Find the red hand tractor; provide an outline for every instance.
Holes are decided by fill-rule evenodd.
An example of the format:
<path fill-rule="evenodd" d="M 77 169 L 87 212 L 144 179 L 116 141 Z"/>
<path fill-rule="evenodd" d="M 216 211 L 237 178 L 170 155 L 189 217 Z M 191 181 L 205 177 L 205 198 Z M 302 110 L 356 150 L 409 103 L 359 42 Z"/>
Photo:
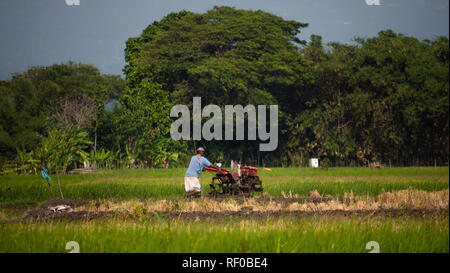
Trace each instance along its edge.
<path fill-rule="evenodd" d="M 216 197 L 220 195 L 242 195 L 248 197 L 255 192 L 263 192 L 262 182 L 257 174 L 257 168 L 250 166 L 244 166 L 239 168 L 239 173 L 232 172 L 223 168 L 215 169 L 207 167 L 204 168 L 205 170 L 216 174 L 212 179 L 212 181 L 210 184 L 211 189 L 209 195 Z"/>

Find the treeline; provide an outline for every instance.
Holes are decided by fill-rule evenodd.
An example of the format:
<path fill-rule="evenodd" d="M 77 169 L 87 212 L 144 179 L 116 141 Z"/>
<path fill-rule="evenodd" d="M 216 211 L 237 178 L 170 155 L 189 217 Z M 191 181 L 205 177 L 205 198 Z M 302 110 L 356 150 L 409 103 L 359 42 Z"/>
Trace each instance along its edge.
<path fill-rule="evenodd" d="M 59 162 L 49 167 L 63 171 L 80 165 L 85 161 L 99 167 L 165 167 L 183 165 L 196 146 L 206 146 L 209 160 L 228 163 L 231 159 L 254 165 L 306 165 L 309 158 L 320 156 L 324 164 L 330 166 L 368 165 L 372 163 L 389 165 L 448 165 L 449 147 L 449 41 L 445 36 L 423 41 L 386 30 L 371 38 L 357 38 L 350 44 L 331 43 L 323 45 L 321 36 L 312 35 L 309 43 L 298 38 L 307 24 L 283 19 L 263 11 L 252 11 L 223 7 L 217 7 L 203 14 L 184 11 L 172 13 L 148 26 L 139 37 L 131 38 L 127 41 L 125 52 L 125 81 L 118 76 L 103 75 L 93 66 L 72 63 L 32 68 L 23 74 L 15 74 L 10 81 L 0 82 L 0 165 L 27 172 L 50 162 Z M 279 143 L 277 151 L 261 153 L 257 141 L 173 141 L 168 131 L 173 120 L 169 117 L 170 108 L 177 103 L 192 106 L 193 96 L 202 96 L 202 105 L 279 105 Z M 51 157 L 52 151 L 57 154 L 62 150 L 72 151 L 56 159 Z M 61 147 L 68 138 L 73 142 L 72 147 Z"/>
<path fill-rule="evenodd" d="M 344 45 L 330 42 L 325 49 L 319 36 L 311 36 L 311 43 L 299 52 L 312 64 L 314 81 L 304 89 L 305 107 L 293 115 L 291 121 L 287 123 L 290 133 L 287 142 L 287 158 L 298 158 L 302 163 L 301 154 L 311 155 L 314 150 L 310 147 L 317 147 L 325 153 L 333 165 L 364 164 L 371 162 L 394 165 L 438 165 L 448 164 L 449 148 L 449 39 L 444 37 L 439 37 L 432 41 L 428 40 L 420 41 L 415 38 L 401 35 L 389 30 L 380 32 L 377 37 L 367 39 L 357 38 L 354 45 Z M 309 91 L 313 96 L 307 96 Z"/>
<path fill-rule="evenodd" d="M 323 163 L 333 166 L 348 165 L 366 165 L 372 163 L 397 165 L 419 165 L 448 164 L 449 146 L 449 40 L 445 36 L 423 41 L 387 30 L 370 39 L 358 38 L 351 44 L 331 43 L 324 45 L 320 36 L 313 35 L 309 43 L 299 39 L 302 30 L 307 24 L 294 21 L 289 21 L 263 11 L 238 10 L 227 7 L 217 7 L 202 15 L 184 11 L 171 14 L 147 27 L 140 36 L 127 41 L 125 70 L 127 89 L 132 94 L 135 87 L 145 80 L 159 85 L 175 103 L 191 105 L 193 96 L 202 96 L 202 105 L 213 104 L 219 105 L 278 104 L 280 109 L 280 141 L 277 151 L 269 153 L 259 153 L 257 143 L 246 141 L 220 141 L 196 144 L 206 146 L 215 159 L 236 159 L 242 162 L 261 165 L 305 165 L 310 157 L 323 157 Z"/>

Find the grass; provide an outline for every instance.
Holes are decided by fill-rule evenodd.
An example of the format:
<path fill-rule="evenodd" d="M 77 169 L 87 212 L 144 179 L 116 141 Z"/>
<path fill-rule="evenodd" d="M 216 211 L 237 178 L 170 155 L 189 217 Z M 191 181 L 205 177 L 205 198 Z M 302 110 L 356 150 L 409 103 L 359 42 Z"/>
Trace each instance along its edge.
<path fill-rule="evenodd" d="M 171 220 L 159 219 L 139 221 L 119 221 L 112 219 L 87 222 L 39 222 L 3 225 L 0 231 L 0 252 L 66 252 L 65 246 L 68 241 L 75 241 L 79 243 L 81 252 L 169 252 L 174 253 L 219 252 L 249 252 L 253 253 L 266 252 L 276 253 L 327 252 L 343 252 L 360 253 L 369 252 L 365 248 L 367 242 L 374 241 L 379 243 L 381 252 L 449 252 L 449 217 L 424 219 L 386 218 L 381 219 L 369 217 L 348 219 L 321 216 L 304 218 L 286 217 L 248 220 L 222 219 L 218 220 L 190 221 L 179 219 Z"/>
<path fill-rule="evenodd" d="M 73 240 L 79 243 L 81 252 L 252 252 L 347 252 L 358 253 L 370 251 L 365 248 L 367 241 L 379 242 L 381 252 L 449 252 L 449 214 L 436 214 L 425 216 L 345 216 L 339 215 L 291 216 L 244 217 L 228 216 L 211 218 L 179 217 L 168 218 L 155 211 L 238 211 L 245 207 L 250 207 L 254 210 L 301 210 L 306 211 L 393 208 L 399 209 L 414 208 L 435 210 L 448 209 L 449 167 L 434 168 L 386 168 L 382 169 L 358 168 L 336 168 L 322 169 L 300 168 L 274 168 L 271 173 L 260 168 L 260 175 L 266 192 L 273 197 L 292 196 L 305 197 L 315 189 L 323 196 L 344 196 L 343 201 L 332 201 L 315 204 L 292 202 L 283 207 L 278 203 L 258 203 L 250 199 L 242 203 L 232 200 L 224 201 L 204 199 L 189 201 L 184 200 L 184 169 L 101 170 L 93 174 L 60 176 L 65 198 L 76 199 L 103 199 L 98 207 L 90 203 L 74 210 L 113 211 L 109 216 L 89 221 L 84 220 L 12 221 L 21 219 L 29 208 L 51 198 L 50 192 L 42 178 L 37 175 L 11 175 L 0 177 L 0 253 L 15 252 L 66 252 L 66 243 Z M 203 189 L 207 193 L 211 174 L 204 174 Z M 52 182 L 56 194 L 57 192 L 56 176 Z"/>
<path fill-rule="evenodd" d="M 272 172 L 260 169 L 260 174 L 265 191 L 274 197 L 280 197 L 285 193 L 301 196 L 307 196 L 311 190 L 316 190 L 323 196 L 341 196 L 348 191 L 358 195 L 376 196 L 385 191 L 394 191 L 412 188 L 413 189 L 429 191 L 439 191 L 449 188 L 449 167 L 443 167 L 439 168 L 386 168 L 382 169 L 360 168 L 336 168 L 322 169 L 300 168 L 274 168 Z M 102 170 L 95 174 L 73 175 L 67 175 L 61 176 L 62 189 L 65 197 L 72 199 L 97 199 L 170 198 L 184 197 L 184 183 L 183 178 L 185 169 L 179 168 L 177 169 L 148 169 Z M 9 175 L 0 177 L 0 204 L 29 204 L 34 205 L 51 198 L 50 191 L 40 175 Z M 206 195 L 212 175 L 206 172 L 203 179 L 203 190 Z M 52 182 L 55 193 L 58 193 L 55 175 Z"/>

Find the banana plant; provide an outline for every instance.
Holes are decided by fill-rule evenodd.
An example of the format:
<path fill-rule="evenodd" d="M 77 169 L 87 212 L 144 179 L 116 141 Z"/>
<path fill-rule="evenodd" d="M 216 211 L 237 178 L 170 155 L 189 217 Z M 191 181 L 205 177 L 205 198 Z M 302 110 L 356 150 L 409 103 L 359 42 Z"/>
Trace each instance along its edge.
<path fill-rule="evenodd" d="M 70 127 L 65 130 L 55 129 L 50 131 L 47 136 L 42 141 L 42 146 L 37 152 L 42 156 L 41 160 L 46 160 L 45 163 L 47 165 L 56 172 L 61 199 L 64 198 L 61 187 L 59 174 L 64 173 L 71 164 L 75 164 L 82 161 L 86 156 L 85 150 L 92 142 L 88 140 L 88 134 L 82 131 L 77 127 Z"/>
<path fill-rule="evenodd" d="M 98 164 L 98 166 L 103 167 L 105 166 L 105 163 L 109 156 L 110 155 L 110 151 L 104 152 L 106 151 L 102 148 L 99 152 L 96 153 L 96 157 Z"/>
<path fill-rule="evenodd" d="M 107 159 L 106 160 L 106 168 L 110 168 L 110 169 L 114 167 L 121 167 L 118 164 L 120 160 L 120 151 L 111 151 L 111 152 Z"/>
<path fill-rule="evenodd" d="M 30 154 L 23 150 L 19 149 L 17 149 L 16 164 L 17 162 L 17 171 L 22 174 L 26 173 L 30 166 L 29 165 Z"/>

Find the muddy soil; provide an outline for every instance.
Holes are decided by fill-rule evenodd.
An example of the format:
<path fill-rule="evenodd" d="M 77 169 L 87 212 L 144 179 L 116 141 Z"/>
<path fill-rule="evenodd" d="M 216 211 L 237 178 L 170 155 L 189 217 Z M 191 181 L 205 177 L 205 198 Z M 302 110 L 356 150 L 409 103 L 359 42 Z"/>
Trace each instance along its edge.
<path fill-rule="evenodd" d="M 105 218 L 109 215 L 113 215 L 114 213 L 109 211 L 91 212 L 86 211 L 66 212 L 53 212 L 47 209 L 38 208 L 40 209 L 35 209 L 29 210 L 23 218 L 19 220 L 11 221 L 12 222 L 23 222 L 41 220 L 39 221 L 67 220 L 71 221 L 72 220 L 78 220 L 89 221 L 101 218 Z"/>
<path fill-rule="evenodd" d="M 362 217 L 366 216 L 377 217 L 409 217 L 414 218 L 437 217 L 446 217 L 450 214 L 448 209 L 426 210 L 428 209 L 391 209 L 346 211 L 342 210 L 316 211 L 288 211 L 284 210 L 272 211 L 253 211 L 244 207 L 241 211 L 205 212 L 148 212 L 139 214 L 123 212 L 103 211 L 94 212 L 90 211 L 62 212 L 52 212 L 47 209 L 40 208 L 29 210 L 25 216 L 17 222 L 23 222 L 41 220 L 39 221 L 78 220 L 89 221 L 97 219 L 116 217 L 126 220 L 144 217 L 149 218 L 171 219 L 176 218 L 182 218 L 186 220 L 219 219 L 232 218 L 261 219 L 286 216 L 297 217 L 327 216 L 332 217 Z"/>
<path fill-rule="evenodd" d="M 381 209 L 379 210 L 362 210 L 348 211 L 340 210 L 318 211 L 288 211 L 284 210 L 270 211 L 252 211 L 248 210 L 219 212 L 189 212 L 173 213 L 168 215 L 175 217 L 182 217 L 186 219 L 222 218 L 229 217 L 262 218 L 272 217 L 289 216 L 301 217 L 320 216 L 343 217 L 359 217 L 371 215 L 371 216 L 388 217 L 400 217 L 405 216 L 423 218 L 421 217 L 438 216 L 448 216 L 449 210 L 435 210 L 413 209 Z"/>

